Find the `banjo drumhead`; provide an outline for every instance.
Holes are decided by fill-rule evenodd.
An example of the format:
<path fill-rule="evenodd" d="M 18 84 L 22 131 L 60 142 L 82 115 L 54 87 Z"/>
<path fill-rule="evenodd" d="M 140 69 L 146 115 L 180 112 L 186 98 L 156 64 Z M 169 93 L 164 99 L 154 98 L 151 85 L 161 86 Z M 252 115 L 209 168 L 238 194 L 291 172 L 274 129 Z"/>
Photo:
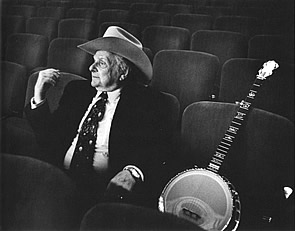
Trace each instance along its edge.
<path fill-rule="evenodd" d="M 231 219 L 233 210 L 233 200 L 231 192 L 227 183 L 218 175 L 210 171 L 202 169 L 192 169 L 181 173 L 175 177 L 167 184 L 162 193 L 161 197 L 164 212 L 171 213 L 183 218 L 189 220 L 198 225 L 206 230 L 214 229 L 217 230 L 223 230 L 228 224 Z"/>

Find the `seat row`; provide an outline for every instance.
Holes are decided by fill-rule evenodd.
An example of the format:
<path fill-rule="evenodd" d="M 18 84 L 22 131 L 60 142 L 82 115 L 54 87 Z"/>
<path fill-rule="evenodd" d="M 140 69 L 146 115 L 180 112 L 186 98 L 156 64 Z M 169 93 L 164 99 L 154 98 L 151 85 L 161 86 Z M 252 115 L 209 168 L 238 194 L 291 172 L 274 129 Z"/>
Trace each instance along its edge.
<path fill-rule="evenodd" d="M 130 205 L 116 204 L 118 203 L 96 205 L 81 217 L 81 209 L 77 204 L 77 192 L 74 183 L 60 169 L 37 159 L 42 159 L 42 153 L 35 152 L 35 158 L 29 158 L 31 154 L 17 153 L 6 154 L 2 151 L 1 158 L 3 213 L 2 225 L 4 229 L 20 230 L 24 228 L 30 230 L 95 230 L 104 225 L 106 218 L 108 226 L 116 229 L 140 227 L 139 231 L 148 228 L 170 227 L 182 229 L 180 221 L 175 217 L 170 219 L 161 219 L 162 214 L 154 210 L 148 210 Z M 246 230 L 253 230 L 254 228 L 275 225 L 276 230 L 292 230 L 294 226 L 294 195 L 287 199 L 284 194 L 284 187 L 293 185 L 294 181 L 294 124 L 283 117 L 255 108 L 250 111 L 238 138 L 230 149 L 222 167 L 222 173 L 234 186 L 236 191 L 240 196 L 240 202 L 243 206 L 239 227 Z M 184 112 L 181 121 L 182 127 L 179 142 L 181 146 L 167 159 L 167 163 L 177 164 L 177 169 L 172 173 L 176 174 L 186 170 L 198 167 L 205 169 L 208 164 L 238 108 L 236 104 L 203 101 L 194 103 L 188 106 Z M 15 147 L 25 147 L 28 135 L 24 133 L 17 133 L 20 137 L 17 143 L 14 139 Z M 271 214 L 275 224 L 265 224 L 265 214 Z"/>
<path fill-rule="evenodd" d="M 171 49 L 182 50 L 189 50 L 205 52 L 217 56 L 221 66 L 230 58 L 245 58 L 268 59 L 275 59 L 281 62 L 293 63 L 294 59 L 294 49 L 293 38 L 284 36 L 274 35 L 258 35 L 254 36 L 250 39 L 239 33 L 233 32 L 206 30 L 201 30 L 196 32 L 190 36 L 189 31 L 183 28 L 166 26 L 149 26 L 143 32 L 141 40 L 150 59 L 153 63 L 153 58 L 158 51 Z M 27 33 L 20 33 L 12 34 L 8 37 L 4 53 L 4 60 L 18 63 L 25 66 L 30 73 L 34 68 L 50 66 L 88 78 L 89 76 L 87 69 L 91 61 L 91 57 L 76 47 L 89 40 L 85 39 L 77 38 L 64 38 L 69 31 L 68 37 L 75 31 L 70 28 L 65 26 L 64 37 L 55 38 L 49 43 L 47 38 L 43 35 Z M 106 29 L 110 24 L 104 24 Z M 83 32 L 83 27 L 81 31 L 81 35 Z"/>
<path fill-rule="evenodd" d="M 17 0 L 13 1 L 4 1 L 4 5 L 22 5 L 45 6 L 54 6 L 70 8 L 79 7 L 88 7 L 100 9 L 122 9 L 127 10 L 133 8 L 137 8 L 137 5 L 145 5 L 149 7 L 152 5 L 156 5 L 151 9 L 162 10 L 169 10 L 172 12 L 176 10 L 194 11 L 200 7 L 226 7 L 234 9 L 244 8 L 242 9 L 250 8 L 254 8 L 273 9 L 282 8 L 287 9 L 292 7 L 294 3 L 290 0 L 285 0 L 281 1 L 275 0 L 261 0 L 257 1 L 249 0 L 240 0 L 236 1 L 228 0 L 164 0 L 160 1 L 156 0 L 142 0 L 138 1 L 128 0 L 121 1 L 115 0 L 106 1 L 100 0 L 77 0 L 73 1 L 45 0 Z M 165 6 L 170 5 L 167 7 Z"/>
<path fill-rule="evenodd" d="M 62 18 L 67 17 L 69 10 L 69 14 L 73 14 L 74 9 L 86 8 L 90 14 L 89 16 L 85 15 L 83 17 L 92 17 L 93 20 L 101 10 L 118 10 L 127 11 L 129 15 L 128 16 L 132 19 L 135 14 L 142 11 L 146 11 L 167 13 L 171 17 L 175 15 L 180 13 L 185 14 L 204 14 L 213 16 L 214 19 L 221 16 L 245 16 L 258 18 L 262 20 L 273 18 L 280 18 L 292 20 L 293 15 L 294 17 L 294 12 L 291 8 L 278 7 L 273 10 L 272 9 L 258 8 L 239 8 L 235 9 L 228 7 L 223 7 L 203 6 L 193 10 L 192 6 L 188 5 L 167 4 L 161 5 L 153 3 L 136 3 L 132 4 L 129 8 L 120 8 L 120 4 L 115 3 L 113 7 L 96 8 L 92 7 L 73 7 L 69 8 L 61 6 L 46 6 L 26 5 L 12 5 L 4 6 L 4 14 L 14 14 L 21 15 L 26 17 L 37 16 L 42 16 L 46 15 L 53 14 L 57 17 Z M 55 8 L 57 12 L 52 12 Z"/>
<path fill-rule="evenodd" d="M 212 16 L 208 15 L 192 14 L 178 14 L 172 17 L 170 23 L 170 19 L 167 14 L 163 13 L 144 12 L 136 15 L 133 21 L 128 21 L 122 13 L 121 11 L 111 10 L 106 10 L 100 11 L 99 16 L 96 21 L 95 19 L 83 17 L 86 15 L 90 16 L 92 14 L 87 14 L 89 9 L 71 9 L 78 13 L 75 17 L 74 15 L 64 19 L 55 18 L 54 16 L 50 17 L 31 17 L 27 19 L 25 17 L 18 15 L 12 15 L 2 16 L 2 30 L 4 38 L 13 33 L 25 32 L 48 35 L 50 41 L 57 36 L 59 28 L 57 27 L 61 27 L 61 32 L 65 30 L 69 33 L 72 29 L 72 36 L 87 39 L 92 39 L 98 35 L 101 36 L 105 28 L 106 27 L 101 25 L 106 22 L 124 24 L 136 37 L 141 38 L 142 31 L 148 26 L 154 25 L 182 27 L 188 29 L 191 34 L 199 30 L 220 30 L 238 32 L 250 37 L 260 34 L 291 34 L 295 27 L 290 22 L 282 24 L 281 20 L 273 19 L 267 21 L 267 23 L 262 24 L 257 18 L 237 16 L 223 16 L 219 17 L 214 20 Z M 57 24 L 64 24 L 60 26 Z"/>
<path fill-rule="evenodd" d="M 242 101 L 246 96 L 258 73 L 258 70 L 263 68 L 263 64 L 267 60 L 243 58 L 234 58 L 230 59 L 223 64 L 221 69 L 218 58 L 214 55 L 202 52 L 178 50 L 164 50 L 157 53 L 154 58 L 153 69 L 154 71 L 151 86 L 163 92 L 166 92 L 175 96 L 179 102 L 179 108 L 180 114 L 190 103 L 207 100 L 233 103 Z M 264 85 L 255 102 L 255 107 L 281 115 L 294 122 L 294 65 L 282 62 L 279 62 L 279 68 L 269 80 L 265 81 Z M 17 116 L 22 116 L 22 110 L 24 106 L 29 100 L 32 95 L 26 96 L 26 89 L 33 89 L 38 72 L 28 76 L 24 66 L 8 61 L 2 61 L 1 75 L 3 96 L 2 101 L 2 117 Z M 221 72 L 219 80 L 218 93 L 215 87 L 218 72 Z M 80 75 L 71 74 L 75 80 Z M 58 102 L 53 102 L 54 106 L 52 110 L 56 108 Z M 215 98 L 210 97 L 215 93 Z M 59 95 L 54 92 L 53 95 Z M 87 69 L 86 65 L 83 69 Z M 63 72 L 67 73 L 62 69 Z"/>
<path fill-rule="evenodd" d="M 126 10 L 118 10 L 114 9 L 108 10 L 102 10 L 98 12 L 92 8 L 75 8 L 69 9 L 65 14 L 65 9 L 61 7 L 40 7 L 35 15 L 31 12 L 26 12 L 27 8 L 35 8 L 32 6 L 25 6 L 21 7 L 15 7 L 13 12 L 9 11 L 3 19 L 2 28 L 4 28 L 4 38 L 13 31 L 25 32 L 25 20 L 37 17 L 41 17 L 46 19 L 35 20 L 33 28 L 38 32 L 38 28 L 45 30 L 45 26 L 49 31 L 56 30 L 57 22 L 53 22 L 53 18 L 58 21 L 65 18 L 79 18 L 79 21 L 68 23 L 69 27 L 83 27 L 85 33 L 78 36 L 88 39 L 98 34 L 101 35 L 99 28 L 103 22 L 111 22 L 135 24 L 140 28 L 131 28 L 137 37 L 141 37 L 141 32 L 148 26 L 152 25 L 173 26 L 182 27 L 188 29 L 191 34 L 198 30 L 221 30 L 239 32 L 250 37 L 259 34 L 293 34 L 294 28 L 294 21 L 283 12 L 279 17 L 263 17 L 263 19 L 254 16 L 212 15 L 209 12 L 201 11 L 197 14 L 182 13 L 171 16 L 169 13 L 162 12 L 142 11 L 132 14 Z M 81 19 L 88 19 L 92 22 L 84 21 Z M 21 16 L 25 18 L 18 18 L 14 15 Z M 20 9 L 24 7 L 25 9 Z"/>

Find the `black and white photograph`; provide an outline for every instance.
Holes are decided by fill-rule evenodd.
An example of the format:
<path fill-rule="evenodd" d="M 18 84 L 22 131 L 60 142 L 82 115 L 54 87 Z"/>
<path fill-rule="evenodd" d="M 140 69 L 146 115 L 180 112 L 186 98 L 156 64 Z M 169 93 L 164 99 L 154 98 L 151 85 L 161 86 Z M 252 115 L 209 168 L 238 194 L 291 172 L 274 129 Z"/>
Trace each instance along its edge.
<path fill-rule="evenodd" d="M 294 0 L 0 0 L 1 19 L 0 78 L 1 89 L 0 176 L 0 230 L 7 231 L 245 231 L 291 231 L 295 229 L 294 172 Z"/>

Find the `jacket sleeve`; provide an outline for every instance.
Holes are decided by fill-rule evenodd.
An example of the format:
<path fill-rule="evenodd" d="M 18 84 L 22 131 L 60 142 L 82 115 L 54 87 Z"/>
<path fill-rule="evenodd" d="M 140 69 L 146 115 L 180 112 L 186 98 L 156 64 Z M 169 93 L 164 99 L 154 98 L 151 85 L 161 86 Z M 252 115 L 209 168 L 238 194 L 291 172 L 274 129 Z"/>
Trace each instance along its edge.
<path fill-rule="evenodd" d="M 39 147 L 38 151 L 42 152 L 43 160 L 50 162 L 54 164 L 60 164 L 60 155 L 62 144 L 61 144 L 64 140 L 66 129 L 67 124 L 65 122 L 69 116 L 68 108 L 70 108 L 73 100 L 72 97 L 75 88 L 71 81 L 64 90 L 64 92 L 59 102 L 59 107 L 55 111 L 51 113 L 49 107 L 47 100 L 41 105 L 34 109 L 32 109 L 30 104 L 26 105 L 25 110 L 25 114 L 36 136 L 36 139 Z"/>

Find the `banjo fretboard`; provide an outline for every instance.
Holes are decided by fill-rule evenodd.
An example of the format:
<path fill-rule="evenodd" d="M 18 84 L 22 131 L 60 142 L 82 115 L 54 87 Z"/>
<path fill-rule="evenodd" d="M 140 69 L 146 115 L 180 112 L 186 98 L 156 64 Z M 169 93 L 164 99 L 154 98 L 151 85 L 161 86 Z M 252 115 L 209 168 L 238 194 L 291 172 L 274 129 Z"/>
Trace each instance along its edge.
<path fill-rule="evenodd" d="M 278 64 L 273 61 L 269 61 L 269 62 L 264 64 L 266 65 L 272 62 L 273 67 L 270 74 L 261 69 L 257 75 L 255 80 L 246 98 L 239 103 L 239 108 L 230 125 L 226 131 L 225 134 L 217 148 L 206 169 L 212 171 L 216 173 L 218 172 L 222 164 L 240 129 L 247 116 L 255 98 L 262 84 L 266 77 L 272 74 L 272 70 L 278 68 Z"/>

